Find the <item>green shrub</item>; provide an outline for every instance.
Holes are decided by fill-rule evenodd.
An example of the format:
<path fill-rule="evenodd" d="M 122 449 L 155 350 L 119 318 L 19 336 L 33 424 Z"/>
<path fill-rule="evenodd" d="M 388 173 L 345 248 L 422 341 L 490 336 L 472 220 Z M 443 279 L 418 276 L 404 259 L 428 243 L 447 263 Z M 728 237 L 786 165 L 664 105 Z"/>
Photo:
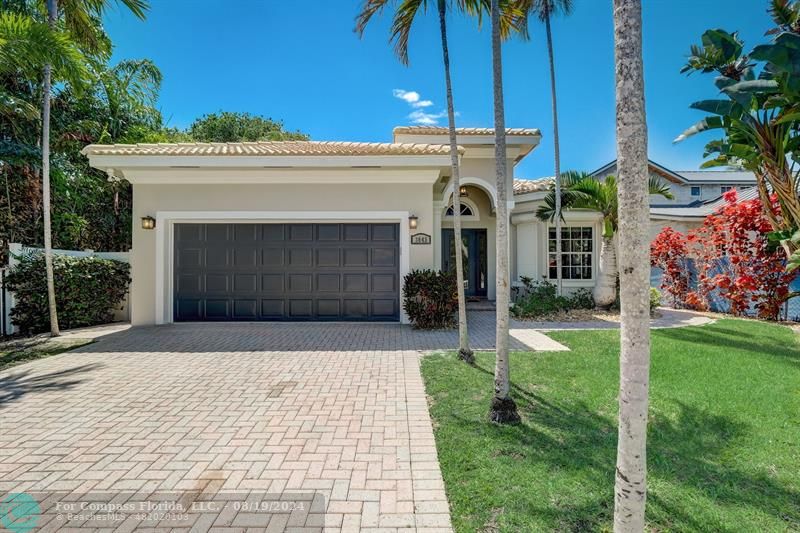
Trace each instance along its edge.
<path fill-rule="evenodd" d="M 568 304 L 570 309 L 595 309 L 595 304 L 591 290 L 586 288 L 578 288 L 568 296 Z"/>
<path fill-rule="evenodd" d="M 655 312 L 656 308 L 661 305 L 661 298 L 662 296 L 660 291 L 656 288 L 650 287 L 649 300 L 650 310 L 651 314 Z"/>
<path fill-rule="evenodd" d="M 125 296 L 130 279 L 128 263 L 92 257 L 75 257 L 54 255 L 53 260 L 57 308 L 60 327 L 66 329 L 106 323 L 112 319 L 114 307 L 118 305 Z M 28 334 L 49 331 L 50 327 L 44 254 L 38 253 L 22 257 L 6 278 L 8 289 L 15 293 L 16 304 L 11 313 L 11 320 L 23 334 Z"/>
<path fill-rule="evenodd" d="M 455 272 L 439 272 L 431 270 L 415 270 L 404 277 L 403 296 L 403 306 L 413 326 L 420 329 L 438 329 L 454 327 L 457 323 L 456 314 L 458 309 L 457 288 Z"/>
<path fill-rule="evenodd" d="M 522 318 L 540 317 L 574 309 L 591 309 L 595 306 L 591 291 L 581 287 L 568 296 L 558 296 L 556 285 L 546 280 L 536 281 L 528 277 L 520 277 L 523 287 L 516 291 L 516 300 L 512 308 L 512 313 L 516 316 Z"/>

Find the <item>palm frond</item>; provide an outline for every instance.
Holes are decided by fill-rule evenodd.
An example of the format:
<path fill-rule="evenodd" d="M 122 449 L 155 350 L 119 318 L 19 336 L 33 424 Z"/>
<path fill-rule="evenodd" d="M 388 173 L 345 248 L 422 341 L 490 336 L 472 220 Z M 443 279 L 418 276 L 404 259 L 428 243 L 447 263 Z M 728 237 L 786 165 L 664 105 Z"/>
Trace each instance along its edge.
<path fill-rule="evenodd" d="M 64 80 L 76 85 L 82 84 L 88 77 L 84 56 L 80 52 L 66 33 L 51 29 L 47 23 L 37 21 L 30 16 L 11 12 L 0 13 L 0 72 L 18 72 L 32 79 L 36 79 L 44 65 L 48 64 L 52 66 L 56 79 Z"/>
<path fill-rule="evenodd" d="M 409 64 L 408 48 L 413 22 L 420 10 L 424 11 L 427 6 L 427 0 L 402 0 L 395 13 L 392 24 L 390 42 L 394 42 L 394 50 L 396 55 L 405 66 Z"/>

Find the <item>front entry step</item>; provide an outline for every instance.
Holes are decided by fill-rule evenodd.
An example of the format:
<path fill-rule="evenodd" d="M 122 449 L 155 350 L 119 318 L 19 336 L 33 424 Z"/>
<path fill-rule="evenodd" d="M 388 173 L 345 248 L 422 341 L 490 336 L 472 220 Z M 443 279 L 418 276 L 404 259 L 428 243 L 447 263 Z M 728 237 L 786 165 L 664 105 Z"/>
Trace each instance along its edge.
<path fill-rule="evenodd" d="M 472 300 L 468 299 L 467 302 L 466 307 L 468 311 L 495 311 L 496 307 L 495 302 L 490 300 L 482 299 Z"/>

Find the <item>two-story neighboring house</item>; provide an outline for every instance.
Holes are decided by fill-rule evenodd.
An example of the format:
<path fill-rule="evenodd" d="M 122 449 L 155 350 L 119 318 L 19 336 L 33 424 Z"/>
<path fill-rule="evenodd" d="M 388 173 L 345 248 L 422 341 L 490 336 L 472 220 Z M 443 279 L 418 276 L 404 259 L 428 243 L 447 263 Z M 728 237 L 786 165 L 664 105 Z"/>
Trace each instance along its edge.
<path fill-rule="evenodd" d="M 704 218 L 715 211 L 725 201 L 721 198 L 724 193 L 734 189 L 738 191 L 740 199 L 751 199 L 757 197 L 756 179 L 752 172 L 735 170 L 708 170 L 674 171 L 650 160 L 649 165 L 650 172 L 669 185 L 674 198 L 669 200 L 661 196 L 651 196 L 651 238 L 655 237 L 663 228 L 668 226 L 683 232 L 701 225 Z M 590 173 L 594 176 L 601 178 L 610 175 L 617 175 L 616 160 Z"/>

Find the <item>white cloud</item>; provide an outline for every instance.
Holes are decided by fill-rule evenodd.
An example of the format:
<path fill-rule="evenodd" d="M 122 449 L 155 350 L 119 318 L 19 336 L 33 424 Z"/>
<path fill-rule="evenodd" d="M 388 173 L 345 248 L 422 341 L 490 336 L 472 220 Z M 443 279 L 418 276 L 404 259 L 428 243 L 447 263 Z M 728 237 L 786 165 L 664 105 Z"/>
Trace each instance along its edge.
<path fill-rule="evenodd" d="M 430 113 L 420 110 L 415 110 L 408 115 L 408 119 L 410 119 L 412 123 L 422 125 L 437 125 L 439 120 L 446 117 L 448 112 L 442 111 L 438 113 Z"/>
<path fill-rule="evenodd" d="M 407 117 L 412 123 L 422 125 L 437 125 L 440 119 L 447 117 L 446 111 L 442 111 L 438 113 L 430 113 L 423 110 L 434 105 L 433 101 L 427 99 L 423 100 L 418 92 L 414 91 L 409 91 L 402 89 L 394 89 L 392 93 L 394 97 L 402 100 L 408 104 L 413 110 Z"/>

